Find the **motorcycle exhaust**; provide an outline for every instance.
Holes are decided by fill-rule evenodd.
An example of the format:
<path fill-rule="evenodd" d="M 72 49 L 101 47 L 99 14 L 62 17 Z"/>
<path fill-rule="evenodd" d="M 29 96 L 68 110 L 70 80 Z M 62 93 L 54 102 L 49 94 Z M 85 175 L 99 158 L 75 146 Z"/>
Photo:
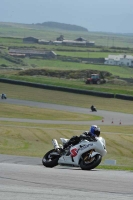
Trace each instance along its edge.
<path fill-rule="evenodd" d="M 60 148 L 56 139 L 52 139 L 52 143 L 55 149 L 59 149 Z"/>

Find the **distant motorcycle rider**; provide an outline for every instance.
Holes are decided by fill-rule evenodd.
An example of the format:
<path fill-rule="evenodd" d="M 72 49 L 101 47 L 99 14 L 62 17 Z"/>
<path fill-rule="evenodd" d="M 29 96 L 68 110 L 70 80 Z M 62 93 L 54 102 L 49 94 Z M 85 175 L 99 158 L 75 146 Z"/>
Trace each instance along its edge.
<path fill-rule="evenodd" d="M 97 111 L 96 107 L 93 105 L 90 107 L 92 112 L 95 111 Z"/>
<path fill-rule="evenodd" d="M 99 137 L 100 135 L 100 127 L 96 126 L 98 125 L 93 125 L 89 128 L 91 129 L 88 131 L 83 132 L 80 136 L 74 136 L 71 138 L 70 139 L 67 143 L 65 143 L 63 147 L 64 149 L 68 147 L 70 145 L 75 145 L 79 143 L 81 139 L 86 138 L 95 139 L 95 137 Z"/>

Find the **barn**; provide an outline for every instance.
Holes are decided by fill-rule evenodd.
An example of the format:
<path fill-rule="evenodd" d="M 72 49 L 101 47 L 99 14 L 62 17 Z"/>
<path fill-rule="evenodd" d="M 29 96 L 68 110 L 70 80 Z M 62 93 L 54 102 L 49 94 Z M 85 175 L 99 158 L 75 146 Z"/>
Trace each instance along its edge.
<path fill-rule="evenodd" d="M 25 37 L 27 38 L 23 38 L 23 42 L 26 43 L 38 43 L 38 39 L 33 37 Z"/>

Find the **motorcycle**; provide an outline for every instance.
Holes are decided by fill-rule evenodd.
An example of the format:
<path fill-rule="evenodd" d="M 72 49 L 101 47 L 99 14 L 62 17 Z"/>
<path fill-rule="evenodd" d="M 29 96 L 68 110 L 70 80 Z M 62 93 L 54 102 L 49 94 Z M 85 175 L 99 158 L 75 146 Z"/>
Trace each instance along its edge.
<path fill-rule="evenodd" d="M 90 107 L 92 112 L 96 111 L 97 113 L 97 111 L 96 107 L 92 105 L 91 107 Z"/>
<path fill-rule="evenodd" d="M 52 141 L 54 148 L 46 153 L 42 159 L 42 164 L 46 167 L 50 167 L 50 168 L 54 167 L 58 165 L 66 165 L 72 166 L 79 167 L 83 170 L 89 170 L 93 169 L 98 166 L 101 162 L 102 161 L 102 157 L 106 155 L 107 151 L 106 148 L 105 139 L 101 137 L 92 138 L 90 137 L 83 137 L 81 136 L 79 143 L 75 145 L 72 145 L 68 146 L 65 150 L 63 147 L 64 144 L 69 141 L 69 139 L 61 138 L 59 139 L 62 141 L 63 145 L 59 145 L 56 139 L 53 139 Z"/>
<path fill-rule="evenodd" d="M 1 97 L 1 99 L 7 99 L 6 94 L 2 94 Z"/>

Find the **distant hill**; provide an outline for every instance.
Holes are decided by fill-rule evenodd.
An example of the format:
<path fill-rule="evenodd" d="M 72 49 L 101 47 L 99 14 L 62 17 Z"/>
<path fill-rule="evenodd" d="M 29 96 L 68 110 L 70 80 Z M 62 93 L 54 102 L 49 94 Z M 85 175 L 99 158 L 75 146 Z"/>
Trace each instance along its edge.
<path fill-rule="evenodd" d="M 39 25 L 45 27 L 47 27 L 53 29 L 60 29 L 68 31 L 82 31 L 87 32 L 89 31 L 85 28 L 80 26 L 68 24 L 55 22 L 46 22 L 42 23 L 38 23 L 33 25 Z"/>

